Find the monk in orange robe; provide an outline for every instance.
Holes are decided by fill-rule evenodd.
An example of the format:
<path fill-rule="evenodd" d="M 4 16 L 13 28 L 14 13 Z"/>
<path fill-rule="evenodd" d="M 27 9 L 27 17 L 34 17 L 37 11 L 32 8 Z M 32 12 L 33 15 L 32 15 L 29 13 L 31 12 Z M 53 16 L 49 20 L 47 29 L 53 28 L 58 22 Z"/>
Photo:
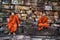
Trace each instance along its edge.
<path fill-rule="evenodd" d="M 41 17 L 41 18 L 38 19 L 38 29 L 39 31 L 43 29 L 44 28 L 48 28 L 49 24 L 48 23 L 48 18 L 47 15 L 46 17 L 44 13 Z"/>
<path fill-rule="evenodd" d="M 12 15 L 10 15 L 8 23 L 8 28 L 10 32 L 9 35 L 12 33 L 15 34 L 16 31 L 18 26 L 20 23 L 20 21 L 17 14 L 12 13 Z"/>

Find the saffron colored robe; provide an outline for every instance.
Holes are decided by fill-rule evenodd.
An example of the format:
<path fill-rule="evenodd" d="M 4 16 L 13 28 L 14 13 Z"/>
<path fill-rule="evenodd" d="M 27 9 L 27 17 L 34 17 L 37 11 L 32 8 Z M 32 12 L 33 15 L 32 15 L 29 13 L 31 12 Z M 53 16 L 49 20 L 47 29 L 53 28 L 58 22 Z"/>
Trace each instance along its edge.
<path fill-rule="evenodd" d="M 49 24 L 48 23 L 48 17 L 44 16 L 42 16 L 42 17 L 38 19 L 38 30 L 42 30 L 44 28 L 42 27 L 48 28 Z"/>
<path fill-rule="evenodd" d="M 17 15 L 12 15 L 9 17 L 8 28 L 11 33 L 13 32 L 16 32 L 17 28 L 20 23 L 20 21 Z"/>

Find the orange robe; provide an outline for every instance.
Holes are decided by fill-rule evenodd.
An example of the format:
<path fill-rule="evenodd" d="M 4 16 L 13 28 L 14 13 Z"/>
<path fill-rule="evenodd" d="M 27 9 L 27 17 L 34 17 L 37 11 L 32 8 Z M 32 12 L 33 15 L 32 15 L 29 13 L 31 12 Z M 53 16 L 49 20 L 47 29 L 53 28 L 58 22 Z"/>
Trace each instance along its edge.
<path fill-rule="evenodd" d="M 48 18 L 45 16 L 41 16 L 43 17 L 39 18 L 38 23 L 38 30 L 42 30 L 44 28 L 42 27 L 48 28 L 49 24 L 48 23 Z"/>
<path fill-rule="evenodd" d="M 12 15 L 9 17 L 8 28 L 11 33 L 13 32 L 16 32 L 19 22 L 20 23 L 19 19 L 17 15 Z"/>

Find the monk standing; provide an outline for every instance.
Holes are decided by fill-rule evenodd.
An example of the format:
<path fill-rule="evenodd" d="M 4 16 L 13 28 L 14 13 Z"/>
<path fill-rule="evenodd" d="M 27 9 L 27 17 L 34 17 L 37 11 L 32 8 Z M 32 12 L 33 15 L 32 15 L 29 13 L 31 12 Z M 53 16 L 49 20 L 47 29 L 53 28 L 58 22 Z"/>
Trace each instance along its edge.
<path fill-rule="evenodd" d="M 49 24 L 48 23 L 48 18 L 44 13 L 41 17 L 41 18 L 38 19 L 38 29 L 39 31 L 43 29 L 43 27 L 46 28 L 48 28 Z"/>
<path fill-rule="evenodd" d="M 10 17 L 9 18 L 8 24 L 8 28 L 10 32 L 8 35 L 10 35 L 12 32 L 14 36 L 17 29 L 18 25 L 19 27 L 20 22 L 17 14 L 15 13 L 11 13 Z"/>

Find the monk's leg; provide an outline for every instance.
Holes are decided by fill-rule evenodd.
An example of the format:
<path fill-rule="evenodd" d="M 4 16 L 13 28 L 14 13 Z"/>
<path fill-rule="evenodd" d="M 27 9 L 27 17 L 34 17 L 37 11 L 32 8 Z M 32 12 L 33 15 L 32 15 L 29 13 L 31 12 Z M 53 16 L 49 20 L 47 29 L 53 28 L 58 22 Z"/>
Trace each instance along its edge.
<path fill-rule="evenodd" d="M 13 30 L 12 28 L 13 34 L 14 35 L 15 35 L 17 30 L 17 25 L 13 25 Z"/>
<path fill-rule="evenodd" d="M 12 33 L 15 31 L 16 31 L 16 29 L 14 25 L 10 25 L 8 28 L 11 34 Z"/>
<path fill-rule="evenodd" d="M 38 29 L 39 31 L 43 29 L 43 24 L 41 23 L 39 24 L 38 25 Z"/>
<path fill-rule="evenodd" d="M 17 30 L 17 25 L 14 25 L 13 28 L 13 32 L 16 32 Z"/>
<path fill-rule="evenodd" d="M 9 25 L 8 28 L 9 32 L 8 36 L 9 35 L 13 32 L 11 30 L 12 28 L 11 27 L 13 26 Z"/>
<path fill-rule="evenodd" d="M 8 29 L 10 32 L 11 25 L 8 25 Z"/>
<path fill-rule="evenodd" d="M 13 27 L 12 25 L 10 32 L 13 33 Z"/>
<path fill-rule="evenodd" d="M 49 24 L 48 23 L 44 23 L 44 27 L 47 28 L 49 27 Z"/>

